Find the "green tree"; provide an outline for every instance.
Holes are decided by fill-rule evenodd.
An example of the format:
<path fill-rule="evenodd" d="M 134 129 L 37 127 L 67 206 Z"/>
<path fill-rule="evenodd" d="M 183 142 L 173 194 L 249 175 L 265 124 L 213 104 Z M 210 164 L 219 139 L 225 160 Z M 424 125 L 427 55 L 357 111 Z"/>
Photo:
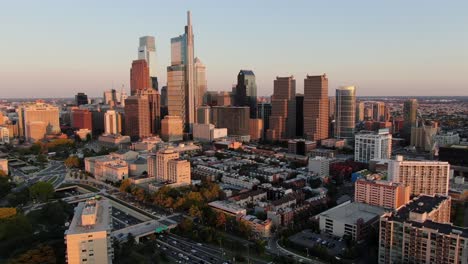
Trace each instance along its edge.
<path fill-rule="evenodd" d="M 216 227 L 220 228 L 221 227 L 225 226 L 226 222 L 226 217 L 224 213 L 220 212 L 217 213 L 216 223 Z"/>
<path fill-rule="evenodd" d="M 34 199 L 38 200 L 42 202 L 46 202 L 49 199 L 53 197 L 54 193 L 54 189 L 52 184 L 48 182 L 37 182 L 29 188 L 30 197 Z"/>

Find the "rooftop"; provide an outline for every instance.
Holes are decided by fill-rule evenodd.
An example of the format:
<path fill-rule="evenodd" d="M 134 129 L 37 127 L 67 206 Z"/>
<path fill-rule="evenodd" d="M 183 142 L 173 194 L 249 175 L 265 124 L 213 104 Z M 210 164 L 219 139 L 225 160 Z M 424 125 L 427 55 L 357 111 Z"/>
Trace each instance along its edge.
<path fill-rule="evenodd" d="M 379 217 L 384 214 L 385 210 L 383 208 L 366 204 L 354 202 L 346 202 L 319 214 L 320 217 L 326 217 L 338 220 L 343 221 L 349 222 L 354 224 L 361 219 L 365 222 L 369 221 L 376 217 Z"/>
<path fill-rule="evenodd" d="M 78 234 L 85 233 L 105 231 L 110 229 L 110 213 L 109 211 L 110 205 L 109 201 L 105 199 L 97 200 L 93 199 L 92 201 L 95 201 L 95 205 L 94 205 L 88 201 L 79 203 L 75 209 L 73 218 L 68 230 L 66 231 L 66 235 Z M 94 224 L 90 225 L 83 225 L 83 216 L 85 216 L 85 220 L 88 215 L 94 215 L 95 214 L 96 218 Z"/>
<path fill-rule="evenodd" d="M 425 195 L 420 195 L 405 205 L 399 208 L 389 219 L 399 221 L 404 221 L 409 220 L 411 211 L 412 212 L 419 214 L 429 213 L 438 208 L 444 201 L 448 199 L 448 196 L 437 195 L 433 196 Z"/>

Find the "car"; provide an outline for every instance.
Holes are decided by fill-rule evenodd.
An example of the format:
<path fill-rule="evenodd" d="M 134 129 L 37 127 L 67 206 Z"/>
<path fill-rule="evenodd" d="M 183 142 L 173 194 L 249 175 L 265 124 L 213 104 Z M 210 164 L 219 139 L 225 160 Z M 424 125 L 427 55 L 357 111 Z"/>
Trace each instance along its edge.
<path fill-rule="evenodd" d="M 202 246 L 202 244 L 201 243 L 197 243 L 197 246 Z"/>
<path fill-rule="evenodd" d="M 193 249 L 191 251 L 192 253 L 196 253 L 197 251 Z"/>

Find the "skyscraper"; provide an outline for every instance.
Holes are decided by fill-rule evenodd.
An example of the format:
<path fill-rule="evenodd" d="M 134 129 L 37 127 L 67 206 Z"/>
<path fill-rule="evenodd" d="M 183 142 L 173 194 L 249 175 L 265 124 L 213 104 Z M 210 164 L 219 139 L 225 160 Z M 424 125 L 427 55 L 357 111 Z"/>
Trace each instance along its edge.
<path fill-rule="evenodd" d="M 372 103 L 373 113 L 373 120 L 376 121 L 386 121 L 385 118 L 385 103 L 383 102 L 374 102 Z"/>
<path fill-rule="evenodd" d="M 168 93 L 168 105 L 169 115 L 174 116 L 179 116 L 183 119 L 185 132 L 191 132 L 192 126 L 195 121 L 196 93 L 194 70 L 194 39 L 191 21 L 191 15 L 189 10 L 187 13 L 187 23 L 184 34 L 171 39 L 171 66 L 167 67 Z M 201 67 L 199 71 L 203 71 Z"/>
<path fill-rule="evenodd" d="M 136 94 L 138 90 L 143 90 L 151 87 L 150 83 L 149 68 L 147 63 L 145 59 L 141 59 L 139 60 L 135 60 L 132 62 L 132 66 L 130 72 L 130 83 L 131 95 L 135 95 Z"/>
<path fill-rule="evenodd" d="M 417 99 L 410 99 L 406 101 L 405 100 L 403 107 L 403 114 L 404 122 L 403 126 L 402 135 L 408 142 L 410 141 L 411 133 L 411 127 L 416 126 L 417 119 L 417 115 L 418 103 Z"/>
<path fill-rule="evenodd" d="M 295 101 L 296 99 L 296 113 L 295 111 L 296 117 L 296 137 L 303 137 L 304 135 L 304 115 L 303 111 L 304 103 L 304 95 L 302 94 L 296 94 Z"/>
<path fill-rule="evenodd" d="M 150 121 L 149 113 L 150 114 L 148 97 L 144 96 L 129 96 L 125 101 L 125 133 L 133 139 L 143 138 L 151 136 Z"/>
<path fill-rule="evenodd" d="M 250 106 L 250 118 L 256 118 L 257 110 L 256 111 L 257 103 L 257 88 L 255 74 L 250 70 L 240 70 L 237 79 L 237 84 L 235 90 L 235 106 Z"/>
<path fill-rule="evenodd" d="M 328 132 L 329 122 L 329 111 L 328 106 L 329 102 L 328 95 L 328 79 L 325 73 L 324 75 L 314 76 L 307 76 L 304 80 L 304 134 L 307 139 L 316 141 L 328 138 L 329 134 Z"/>
<path fill-rule="evenodd" d="M 335 123 L 335 137 L 341 139 L 345 139 L 350 140 L 354 139 L 355 123 L 356 112 L 355 114 L 356 105 L 355 88 L 354 86 L 345 86 L 337 89 L 336 92 L 336 109 L 335 116 L 336 114 Z"/>
<path fill-rule="evenodd" d="M 160 101 L 161 101 L 159 92 L 152 88 L 148 88 L 150 89 L 139 90 L 137 93 L 138 96 L 142 96 L 147 98 L 148 102 L 149 116 L 149 120 L 150 130 L 152 134 L 157 134 L 160 130 L 161 117 L 160 112 Z"/>
<path fill-rule="evenodd" d="M 195 109 L 199 108 L 198 107 L 203 105 L 203 99 L 205 94 L 207 90 L 206 69 L 205 65 L 201 62 L 201 60 L 197 57 L 195 60 L 194 64 L 195 70 Z"/>
<path fill-rule="evenodd" d="M 266 132 L 269 128 L 269 122 L 272 110 L 272 108 L 271 103 L 260 103 L 258 104 L 257 105 L 257 116 L 263 120 L 263 138 L 267 137 L 266 136 Z M 302 108 L 301 111 L 302 113 Z"/>
<path fill-rule="evenodd" d="M 77 106 L 88 104 L 88 96 L 84 93 L 77 93 L 79 94 L 75 95 L 75 101 Z"/>
<path fill-rule="evenodd" d="M 270 118 L 270 127 L 267 131 L 267 136 L 268 140 L 276 140 L 296 137 L 295 136 L 295 88 L 296 84 L 293 76 L 288 77 L 277 77 L 274 81 L 274 93 L 271 98 L 272 110 Z"/>
<path fill-rule="evenodd" d="M 212 122 L 216 127 L 221 128 L 227 128 L 229 136 L 235 137 L 242 141 L 249 141 L 250 137 L 250 128 L 249 107 L 231 107 L 219 106 L 215 106 L 210 109 L 212 109 Z"/>
<path fill-rule="evenodd" d="M 92 122 L 92 112 L 86 109 L 76 109 L 72 110 L 72 127 L 76 129 L 87 129 L 91 130 L 93 129 Z"/>
<path fill-rule="evenodd" d="M 138 54 L 138 59 L 141 60 L 146 60 L 149 70 L 149 76 L 152 77 L 156 77 L 156 52 L 155 37 L 153 36 L 142 36 L 144 37 L 140 37 L 139 41 Z"/>

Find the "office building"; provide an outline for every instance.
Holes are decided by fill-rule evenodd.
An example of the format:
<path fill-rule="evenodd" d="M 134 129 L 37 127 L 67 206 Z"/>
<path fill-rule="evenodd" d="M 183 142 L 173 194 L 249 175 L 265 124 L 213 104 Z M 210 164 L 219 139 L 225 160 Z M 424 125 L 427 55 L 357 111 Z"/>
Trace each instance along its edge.
<path fill-rule="evenodd" d="M 209 124 L 195 123 L 193 129 L 193 139 L 198 141 L 205 142 L 212 142 L 219 139 L 226 138 L 227 136 L 227 128 L 216 128 L 213 124 Z"/>
<path fill-rule="evenodd" d="M 210 106 L 201 106 L 197 108 L 197 123 L 200 124 L 210 124 L 211 122 L 211 110 Z"/>
<path fill-rule="evenodd" d="M 272 108 L 271 103 L 260 103 L 258 104 L 257 105 L 257 110 L 258 118 L 261 118 L 263 121 L 263 128 L 264 126 L 263 133 L 263 138 L 266 138 L 266 132 L 269 128 L 269 122 L 271 114 Z"/>
<path fill-rule="evenodd" d="M 138 59 L 140 60 L 135 60 L 132 62 L 132 66 L 130 70 L 130 85 L 131 95 L 133 96 L 137 94 L 137 91 L 146 89 L 151 88 L 149 70 L 148 64 L 146 60 L 144 59 Z"/>
<path fill-rule="evenodd" d="M 403 128 L 401 132 L 402 136 L 408 141 L 406 142 L 410 142 L 411 134 L 411 128 L 416 125 L 417 121 L 417 117 L 418 105 L 417 99 L 412 99 L 405 101 L 403 107 L 403 115 L 404 121 Z"/>
<path fill-rule="evenodd" d="M 149 71 L 149 75 L 151 79 L 151 86 L 145 88 L 150 88 L 150 87 L 157 90 L 157 81 L 156 75 L 157 77 L 156 66 L 156 50 L 155 37 L 153 36 L 144 36 L 139 38 L 138 57 L 139 60 L 146 60 Z M 155 85 L 152 81 L 156 81 Z"/>
<path fill-rule="evenodd" d="M 121 134 L 122 130 L 122 117 L 120 113 L 114 110 L 107 110 L 105 114 L 104 122 L 105 124 L 105 132 L 103 132 L 107 135 L 117 135 Z"/>
<path fill-rule="evenodd" d="M 178 185 L 187 185 L 191 184 L 191 171 L 190 162 L 186 160 L 175 159 L 173 160 L 169 160 L 167 163 L 167 181 L 174 183 Z"/>
<path fill-rule="evenodd" d="M 47 134 L 55 134 L 60 133 L 59 115 L 59 111 L 58 107 L 47 104 L 41 101 L 39 101 L 34 104 L 27 105 L 20 107 L 19 112 L 19 116 L 20 128 L 21 132 L 24 128 L 24 136 L 27 141 L 36 141 L 43 138 Z"/>
<path fill-rule="evenodd" d="M 217 98 L 217 104 L 215 105 L 222 106 L 228 106 L 232 105 L 232 95 L 230 92 L 224 91 L 222 91 L 218 93 Z"/>
<path fill-rule="evenodd" d="M 149 103 L 148 98 L 144 96 L 129 96 L 125 101 L 125 134 L 131 137 L 132 140 L 139 139 L 151 136 Z"/>
<path fill-rule="evenodd" d="M 330 176 L 329 175 L 329 171 L 330 161 L 328 158 L 324 157 L 313 157 L 315 158 L 310 157 L 309 160 L 308 166 L 309 172 L 312 172 L 316 174 L 320 177 L 322 178 Z"/>
<path fill-rule="evenodd" d="M 215 106 L 211 108 L 212 112 L 212 122 L 216 127 L 221 128 L 228 128 L 228 136 L 236 137 L 242 141 L 249 141 L 250 137 L 250 120 L 249 115 L 250 111 L 249 107 L 231 107 L 219 106 Z"/>
<path fill-rule="evenodd" d="M 196 109 L 204 104 L 203 102 L 204 96 L 207 90 L 206 68 L 205 66 L 198 57 L 194 59 L 195 83 L 195 109 Z"/>
<path fill-rule="evenodd" d="M 293 140 L 289 140 L 288 143 L 288 153 L 305 156 L 306 155 L 317 147 L 317 142 L 303 139 L 295 139 Z"/>
<path fill-rule="evenodd" d="M 341 139 L 352 140 L 354 139 L 355 123 L 355 110 L 356 106 L 355 86 L 345 86 L 337 89 L 336 92 L 336 100 L 335 137 Z"/>
<path fill-rule="evenodd" d="M 354 150 L 355 152 L 354 157 L 355 161 L 368 163 L 371 159 L 387 159 L 391 158 L 392 142 L 392 135 L 390 134 L 388 129 L 381 129 L 377 132 L 369 131 L 362 131 L 355 135 Z"/>
<path fill-rule="evenodd" d="M 319 227 L 322 232 L 339 237 L 347 236 L 352 240 L 358 242 L 365 241 L 368 237 L 371 226 L 377 224 L 381 216 L 385 211 L 383 208 L 366 204 L 348 201 L 319 214 L 318 216 L 319 220 Z"/>
<path fill-rule="evenodd" d="M 389 181 L 374 181 L 363 179 L 358 179 L 355 183 L 355 194 L 354 198 L 355 202 L 358 202 L 393 210 L 398 208 L 403 205 L 404 205 L 410 201 L 410 187 L 403 184 Z"/>
<path fill-rule="evenodd" d="M 415 126 L 411 127 L 411 136 L 410 145 L 422 150 L 427 151 L 431 151 L 433 146 L 433 140 L 434 136 L 438 133 L 439 129 L 437 122 L 433 122 L 429 125 L 422 124 L 421 126 Z"/>
<path fill-rule="evenodd" d="M 84 105 L 88 104 L 88 96 L 84 93 L 79 93 L 75 95 L 75 102 L 77 106 Z"/>
<path fill-rule="evenodd" d="M 386 264 L 395 263 L 447 263 L 468 264 L 468 228 L 459 227 L 449 223 L 450 215 L 450 206 L 451 202 L 450 197 L 442 196 L 429 196 L 423 195 L 416 198 L 395 212 L 390 212 L 383 215 L 380 220 L 380 226 L 378 263 Z"/>
<path fill-rule="evenodd" d="M 295 101 L 296 105 L 295 110 L 296 118 L 295 123 L 296 127 L 295 128 L 296 132 L 295 136 L 298 137 L 302 138 L 304 135 L 304 111 L 303 113 L 304 105 L 304 95 L 302 94 L 296 94 Z"/>
<path fill-rule="evenodd" d="M 329 97 L 329 116 L 330 120 L 334 120 L 335 119 L 336 103 L 336 97 L 332 96 L 334 97 Z"/>
<path fill-rule="evenodd" d="M 167 86 L 163 86 L 161 89 L 161 107 L 167 107 L 168 105 L 168 101 Z"/>
<path fill-rule="evenodd" d="M 171 116 L 169 115 L 164 117 L 164 118 L 161 122 L 161 137 L 164 141 L 168 141 L 170 142 L 175 141 L 179 141 L 183 139 L 183 121 L 181 117 L 177 116 Z"/>
<path fill-rule="evenodd" d="M 304 134 L 306 138 L 315 141 L 319 141 L 329 137 L 329 113 L 328 109 L 329 105 L 328 90 L 328 79 L 326 75 L 312 76 L 307 76 L 304 82 L 304 107 L 303 111 L 304 115 Z"/>
<path fill-rule="evenodd" d="M 92 130 L 93 128 L 92 123 L 93 125 L 92 118 L 92 112 L 86 109 L 73 109 L 72 112 L 72 127 L 76 129 L 85 129 Z"/>
<path fill-rule="evenodd" d="M 365 115 L 364 117 L 365 106 L 364 102 L 357 102 L 356 105 L 356 121 L 359 122 L 364 121 Z"/>
<path fill-rule="evenodd" d="M 141 97 L 146 97 L 148 102 L 149 116 L 149 122 L 150 130 L 153 135 L 158 134 L 160 130 L 161 119 L 160 108 L 160 95 L 158 91 L 152 88 L 148 89 L 140 90 L 136 94 Z"/>
<path fill-rule="evenodd" d="M 372 108 L 373 117 L 372 120 L 376 121 L 380 121 L 382 122 L 387 121 L 386 116 L 386 107 L 384 102 L 371 102 Z"/>
<path fill-rule="evenodd" d="M 195 117 L 196 103 L 199 99 L 196 99 L 197 93 L 195 70 L 194 45 L 194 38 L 191 20 L 190 10 L 187 14 L 187 23 L 184 34 L 171 39 L 171 66 L 167 67 L 168 101 L 168 107 L 169 115 L 174 116 L 178 116 L 182 118 L 184 129 L 187 132 L 191 132 L 193 123 L 195 122 Z M 204 66 L 199 68 L 200 77 L 204 77 L 205 73 Z M 203 78 L 201 78 L 200 83 L 204 82 Z M 200 61 L 198 66 L 202 65 Z"/>
<path fill-rule="evenodd" d="M 295 104 L 295 95 L 296 85 L 294 77 L 290 76 L 291 77 L 277 77 L 274 83 L 274 92 L 271 98 L 272 110 L 270 118 L 270 127 L 267 131 L 267 139 L 271 141 L 283 139 L 294 138 L 295 136 L 295 124 L 296 120 L 295 111 L 296 113 Z"/>
<path fill-rule="evenodd" d="M 179 153 L 175 151 L 172 147 L 168 148 L 163 150 L 158 151 L 155 156 L 150 156 L 148 162 L 149 166 L 148 167 L 149 171 L 148 172 L 150 176 L 155 177 L 157 181 L 164 182 L 170 182 L 175 183 L 178 179 L 169 179 L 169 168 L 168 164 L 170 160 L 179 160 Z"/>
<path fill-rule="evenodd" d="M 411 195 L 418 195 L 422 194 L 431 195 L 438 194 L 447 195 L 449 186 L 450 166 L 448 162 L 432 161 L 407 161 L 403 160 L 403 156 L 397 155 L 395 160 L 389 161 L 388 168 L 388 178 L 394 182 L 401 183 L 411 188 Z"/>
<path fill-rule="evenodd" d="M 263 120 L 261 119 L 250 119 L 249 124 L 249 130 L 250 140 L 258 141 L 259 140 L 263 138 Z"/>
<path fill-rule="evenodd" d="M 84 202 L 79 203 L 75 209 L 73 218 L 68 229 L 65 233 L 66 253 L 66 259 L 68 264 L 96 263 L 111 264 L 113 257 L 113 252 L 111 232 L 112 227 L 111 214 L 111 206 L 108 200 L 104 199 L 91 199 Z"/>
<path fill-rule="evenodd" d="M 257 114 L 257 109 L 256 111 L 257 103 L 257 88 L 255 75 L 252 70 L 240 70 L 240 71 L 237 77 L 237 84 L 235 88 L 235 106 L 247 106 L 251 109 L 249 111 L 250 118 L 256 118 Z"/>

